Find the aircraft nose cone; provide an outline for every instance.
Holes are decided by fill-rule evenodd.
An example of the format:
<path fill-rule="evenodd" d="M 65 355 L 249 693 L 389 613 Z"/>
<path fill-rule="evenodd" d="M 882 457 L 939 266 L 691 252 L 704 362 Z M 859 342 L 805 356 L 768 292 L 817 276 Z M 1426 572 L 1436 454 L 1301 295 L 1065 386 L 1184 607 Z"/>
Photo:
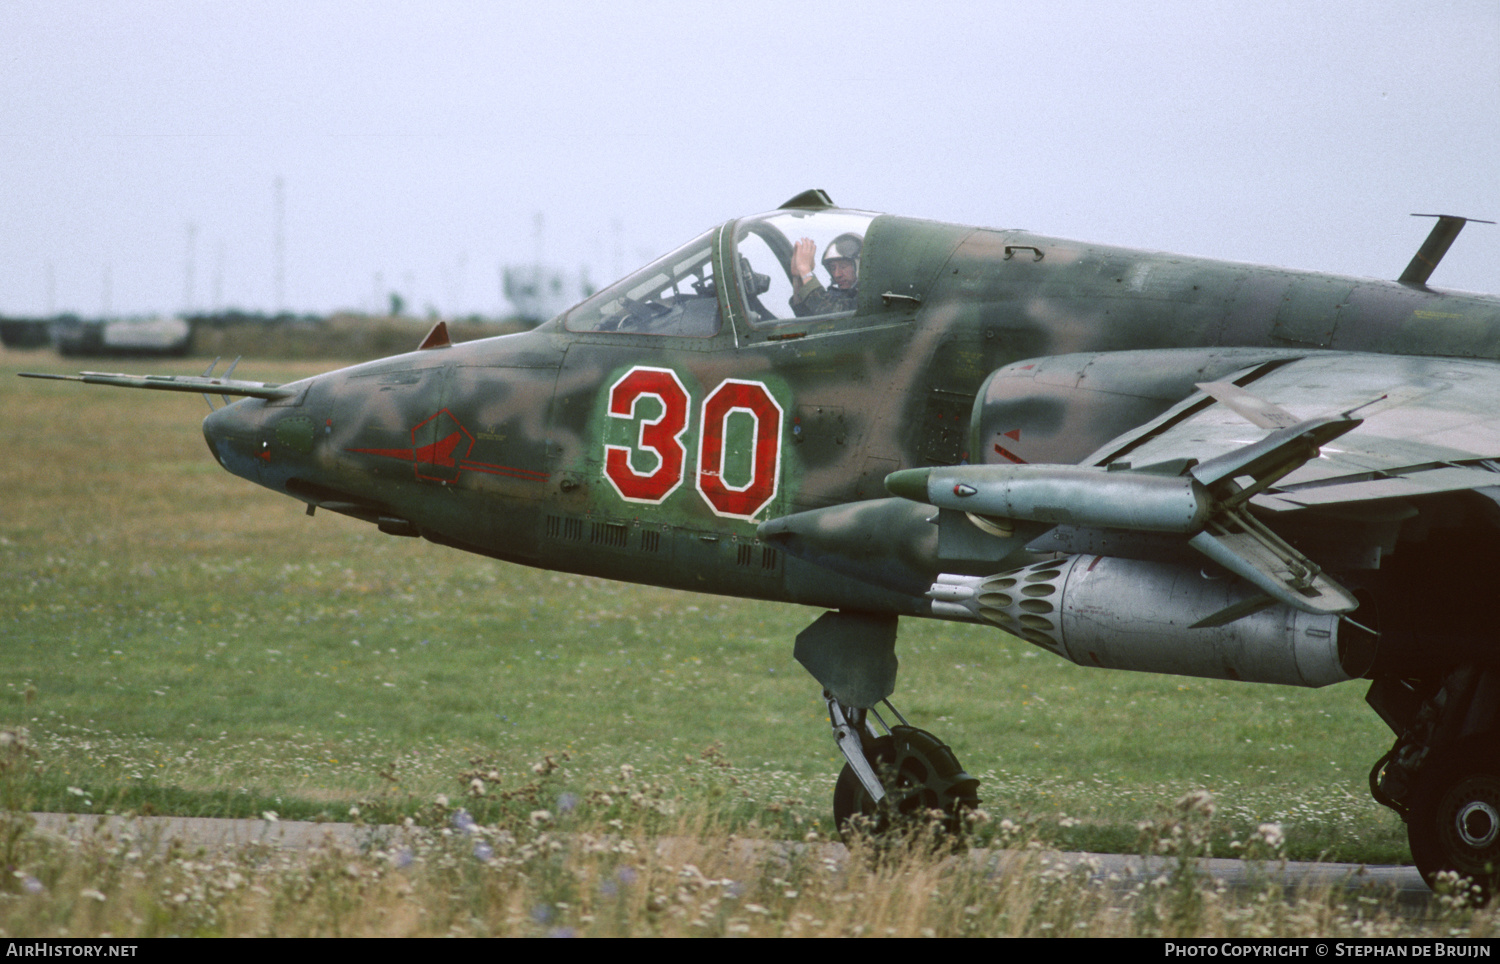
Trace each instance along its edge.
<path fill-rule="evenodd" d="M 265 434 L 262 413 L 266 404 L 258 399 L 245 399 L 219 408 L 204 419 L 203 426 L 205 440 L 216 461 L 228 472 L 253 481 L 259 482 L 259 468 L 269 447 Z"/>

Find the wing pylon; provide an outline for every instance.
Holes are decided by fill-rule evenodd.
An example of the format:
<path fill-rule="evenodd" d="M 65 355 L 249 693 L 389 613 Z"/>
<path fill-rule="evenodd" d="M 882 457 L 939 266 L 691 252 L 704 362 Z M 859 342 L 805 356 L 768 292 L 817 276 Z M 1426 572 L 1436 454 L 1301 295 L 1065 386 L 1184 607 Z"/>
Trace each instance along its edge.
<path fill-rule="evenodd" d="M 977 465 L 897 471 L 886 479 L 892 494 L 983 517 L 1186 536 L 1188 545 L 1258 588 L 1268 598 L 1314 614 L 1342 614 L 1358 608 L 1356 598 L 1312 561 L 1248 511 L 1248 501 L 1317 456 L 1323 445 L 1360 425 L 1361 420 L 1341 415 L 1297 421 L 1256 441 L 1198 464 L 1190 459 L 1136 468 L 1120 463 L 1106 467 L 1049 465 Z M 1252 408 L 1281 422 L 1286 412 L 1258 398 Z M 1242 613 L 1218 613 L 1203 624 L 1256 611 L 1248 606 Z"/>

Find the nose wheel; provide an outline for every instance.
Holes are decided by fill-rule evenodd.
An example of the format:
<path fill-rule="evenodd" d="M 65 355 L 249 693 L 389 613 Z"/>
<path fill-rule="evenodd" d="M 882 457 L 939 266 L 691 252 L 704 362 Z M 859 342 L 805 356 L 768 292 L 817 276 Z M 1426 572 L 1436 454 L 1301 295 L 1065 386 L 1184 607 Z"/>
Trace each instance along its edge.
<path fill-rule="evenodd" d="M 1468 740 L 1423 767 L 1407 819 L 1409 843 L 1414 862 L 1429 886 L 1438 887 L 1438 875 L 1449 871 L 1470 879 L 1478 894 L 1478 903 L 1487 903 L 1500 887 L 1500 762 L 1489 734 L 1482 744 Z"/>
<path fill-rule="evenodd" d="M 963 832 L 966 813 L 979 808 L 978 780 L 963 770 L 952 750 L 932 733 L 907 725 L 887 700 L 885 706 L 902 722 L 876 737 L 865 711 L 842 706 L 826 696 L 839 745 L 848 760 L 836 781 L 833 802 L 835 823 L 847 843 L 855 834 L 882 836 L 934 829 L 956 838 Z M 877 712 L 873 716 L 885 728 Z"/>

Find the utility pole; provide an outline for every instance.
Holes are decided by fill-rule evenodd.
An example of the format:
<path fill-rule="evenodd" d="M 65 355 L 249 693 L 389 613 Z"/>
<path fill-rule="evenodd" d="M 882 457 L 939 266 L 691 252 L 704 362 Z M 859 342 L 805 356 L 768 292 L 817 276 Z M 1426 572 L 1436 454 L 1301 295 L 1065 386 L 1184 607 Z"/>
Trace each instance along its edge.
<path fill-rule="evenodd" d="M 223 288 L 226 258 L 226 248 L 225 243 L 222 239 L 217 242 L 214 272 L 212 282 L 213 287 L 211 308 L 216 313 L 221 313 L 224 307 Z"/>
<path fill-rule="evenodd" d="M 274 182 L 274 263 L 273 267 L 274 277 L 274 309 L 276 314 L 281 314 L 285 306 L 285 240 L 284 179 L 278 175 Z"/>
<path fill-rule="evenodd" d="M 193 312 L 195 256 L 195 246 L 198 227 L 195 223 L 189 221 L 186 227 L 186 245 L 184 269 L 185 276 L 182 309 L 184 316 Z"/>

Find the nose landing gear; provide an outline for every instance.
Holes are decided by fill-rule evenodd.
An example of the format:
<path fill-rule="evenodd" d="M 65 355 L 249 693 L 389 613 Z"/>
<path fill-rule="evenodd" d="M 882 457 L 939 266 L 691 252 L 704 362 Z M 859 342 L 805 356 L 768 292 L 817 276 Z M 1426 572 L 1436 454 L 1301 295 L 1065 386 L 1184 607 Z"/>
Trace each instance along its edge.
<path fill-rule="evenodd" d="M 964 771 L 950 748 L 929 732 L 910 726 L 888 700 L 882 701 L 901 724 L 888 727 L 877 711 L 844 706 L 824 691 L 836 739 L 847 761 L 836 782 L 833 801 L 835 823 L 847 843 L 855 833 L 881 836 L 935 829 L 955 838 L 962 834 L 967 813 L 979 808 L 978 780 Z M 870 722 L 871 715 L 886 733 L 878 736 Z"/>

